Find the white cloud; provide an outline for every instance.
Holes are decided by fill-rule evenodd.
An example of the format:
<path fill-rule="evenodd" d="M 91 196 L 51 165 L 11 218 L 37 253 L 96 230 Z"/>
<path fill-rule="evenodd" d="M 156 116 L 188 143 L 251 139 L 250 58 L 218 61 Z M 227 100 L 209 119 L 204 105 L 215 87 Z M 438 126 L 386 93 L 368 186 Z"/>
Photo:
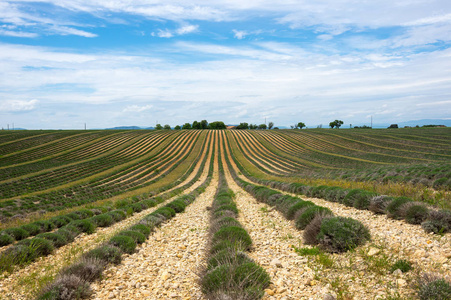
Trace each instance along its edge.
<path fill-rule="evenodd" d="M 153 36 L 157 36 L 163 38 L 171 38 L 177 35 L 183 35 L 195 32 L 197 31 L 199 26 L 197 25 L 184 25 L 175 30 L 163 29 L 165 30 L 160 29 L 156 32 L 152 32 L 151 35 Z"/>
<path fill-rule="evenodd" d="M 18 100 L 2 101 L 0 104 L 0 111 L 3 112 L 21 112 L 34 110 L 39 101 L 35 99 L 27 101 Z"/>
<path fill-rule="evenodd" d="M 153 105 L 147 105 L 143 106 L 135 105 L 129 105 L 131 106 L 127 106 L 123 111 L 124 112 L 141 112 L 152 109 L 153 107 Z"/>
<path fill-rule="evenodd" d="M 186 25 L 177 29 L 176 32 L 178 35 L 182 35 L 195 32 L 197 31 L 199 26 L 197 25 Z"/>
<path fill-rule="evenodd" d="M 241 40 L 242 39 L 244 39 L 248 33 L 246 31 L 242 30 L 235 30 L 234 28 L 233 33 L 234 31 L 234 37 Z"/>
<path fill-rule="evenodd" d="M 35 33 L 25 32 L 19 31 L 15 31 L 0 29 L 0 35 L 7 36 L 15 37 L 32 38 L 38 37 L 39 35 Z"/>
<path fill-rule="evenodd" d="M 97 37 L 97 34 L 95 34 L 81 30 L 70 27 L 64 26 L 53 26 L 49 29 L 56 34 L 65 35 L 75 35 L 84 37 L 91 38 Z"/>

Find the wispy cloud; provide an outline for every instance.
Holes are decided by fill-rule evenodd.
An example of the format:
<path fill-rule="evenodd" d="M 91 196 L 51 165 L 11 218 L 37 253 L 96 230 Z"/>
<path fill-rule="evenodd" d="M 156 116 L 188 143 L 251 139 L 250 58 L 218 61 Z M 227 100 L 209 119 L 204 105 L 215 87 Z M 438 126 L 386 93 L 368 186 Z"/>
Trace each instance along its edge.
<path fill-rule="evenodd" d="M 124 112 L 141 112 L 149 110 L 153 108 L 153 105 L 146 105 L 142 106 L 136 105 L 129 105 L 131 106 L 127 106 L 123 111 Z"/>
<path fill-rule="evenodd" d="M 34 38 L 39 36 L 38 34 L 29 32 L 15 31 L 8 30 L 2 29 L 0 27 L 0 35 L 7 36 L 15 37 L 30 38 Z"/>
<path fill-rule="evenodd" d="M 233 33 L 234 31 L 234 37 L 241 40 L 242 39 L 244 39 L 248 33 L 246 31 L 242 30 L 235 30 L 234 28 Z"/>
<path fill-rule="evenodd" d="M 35 99 L 27 101 L 19 100 L 6 100 L 1 102 L 0 105 L 0 111 L 3 112 L 21 112 L 34 110 L 39 101 Z"/>
<path fill-rule="evenodd" d="M 156 32 L 152 32 L 151 36 L 157 36 L 163 38 L 171 38 L 175 36 L 178 36 L 196 32 L 197 31 L 198 31 L 199 26 L 197 25 L 184 25 L 174 30 L 164 29 L 165 30 L 160 29 Z"/>

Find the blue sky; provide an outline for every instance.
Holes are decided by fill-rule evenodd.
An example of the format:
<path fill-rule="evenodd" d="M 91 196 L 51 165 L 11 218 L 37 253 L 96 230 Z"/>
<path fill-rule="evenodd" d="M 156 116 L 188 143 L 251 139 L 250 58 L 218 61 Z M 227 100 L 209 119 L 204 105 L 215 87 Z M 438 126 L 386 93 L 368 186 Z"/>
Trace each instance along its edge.
<path fill-rule="evenodd" d="M 210 121 L 221 120 L 229 124 L 244 122 L 261 124 L 266 119 L 281 127 L 302 121 L 312 128 L 340 118 L 347 124 L 369 124 L 372 115 L 374 123 L 392 123 L 420 119 L 451 119 L 451 2 L 447 0 L 399 0 L 359 1 L 354 0 L 228 1 L 182 1 L 70 0 L 16 1 L 2 0 L 0 6 L 0 126 L 14 123 L 16 127 L 35 129 L 46 128 L 61 129 L 80 128 L 101 128 L 125 125 L 152 126 L 156 123 L 175 125 L 202 119 Z"/>

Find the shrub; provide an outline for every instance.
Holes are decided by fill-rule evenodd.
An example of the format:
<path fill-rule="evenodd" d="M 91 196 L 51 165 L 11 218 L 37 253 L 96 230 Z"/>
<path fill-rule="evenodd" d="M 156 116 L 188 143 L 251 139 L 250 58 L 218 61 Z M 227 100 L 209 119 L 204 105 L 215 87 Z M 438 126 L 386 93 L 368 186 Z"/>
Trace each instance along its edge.
<path fill-rule="evenodd" d="M 118 235 L 123 236 L 127 236 L 132 238 L 135 242 L 135 243 L 140 244 L 144 243 L 146 239 L 146 236 L 140 232 L 131 230 L 126 230 L 118 233 Z"/>
<path fill-rule="evenodd" d="M 376 196 L 370 199 L 369 210 L 377 214 L 384 214 L 386 210 L 388 205 L 393 199 L 394 198 L 390 197 L 383 195 L 379 195 L 381 196 Z"/>
<path fill-rule="evenodd" d="M 35 237 L 40 238 L 42 238 L 51 241 L 53 245 L 57 248 L 61 247 L 67 244 L 68 243 L 68 239 L 62 234 L 57 232 L 56 233 L 52 233 L 48 232 L 49 233 L 43 233 L 39 234 Z"/>
<path fill-rule="evenodd" d="M 262 290 L 270 284 L 270 278 L 263 268 L 253 262 L 247 262 L 238 266 L 235 271 L 234 277 L 234 281 L 241 287 L 247 288 L 252 287 L 260 287 Z"/>
<path fill-rule="evenodd" d="M 222 205 L 215 209 L 214 213 L 215 213 L 227 210 L 230 211 L 235 212 L 233 213 L 238 214 L 238 210 L 236 206 L 236 204 L 232 203 L 234 204 L 230 204 Z"/>
<path fill-rule="evenodd" d="M 229 265 L 237 265 L 242 264 L 246 262 L 252 262 L 252 258 L 251 260 L 244 252 L 238 251 L 233 250 L 235 249 L 230 248 L 226 248 L 214 254 L 208 261 L 207 266 L 207 270 L 213 269 L 214 268 L 220 265 L 226 264 Z"/>
<path fill-rule="evenodd" d="M 210 230 L 213 232 L 215 232 L 224 227 L 234 226 L 239 227 L 241 227 L 241 225 L 235 218 L 231 217 L 222 217 L 211 223 Z"/>
<path fill-rule="evenodd" d="M 136 247 L 136 242 L 131 237 L 127 236 L 120 235 L 116 235 L 110 239 L 108 243 L 111 245 L 115 246 L 122 250 L 124 252 L 130 254 L 134 252 Z"/>
<path fill-rule="evenodd" d="M 438 211 L 432 210 L 433 211 L 429 211 L 429 215 L 427 220 L 421 224 L 421 225 L 426 232 L 433 232 L 437 234 L 440 233 L 446 233 L 451 231 L 451 212 L 446 210 L 442 210 Z"/>
<path fill-rule="evenodd" d="M 101 277 L 103 270 L 106 266 L 106 262 L 102 260 L 94 258 L 82 258 L 79 262 L 67 267 L 61 271 L 61 274 L 68 275 L 74 275 L 88 282 L 92 282 Z"/>
<path fill-rule="evenodd" d="M 315 205 L 314 203 L 310 201 L 306 201 L 300 200 L 289 207 L 286 213 L 286 218 L 290 220 L 294 219 L 295 216 L 298 211 L 303 210 L 307 208 Z"/>
<path fill-rule="evenodd" d="M 451 299 L 451 283 L 442 278 L 435 275 L 429 274 L 424 274 L 418 281 L 418 295 L 421 300 L 438 300 Z"/>
<path fill-rule="evenodd" d="M 413 269 L 413 268 L 410 261 L 405 260 L 397 260 L 392 266 L 390 270 L 392 272 L 396 271 L 398 269 L 402 271 L 404 273 L 409 271 Z"/>
<path fill-rule="evenodd" d="M 406 221 L 407 222 L 411 224 L 420 224 L 427 219 L 429 210 L 423 203 L 417 202 L 408 202 L 399 207 L 399 213 Z"/>
<path fill-rule="evenodd" d="M 97 226 L 100 227 L 107 227 L 113 224 L 114 222 L 114 220 L 112 216 L 106 213 L 107 214 L 103 214 L 97 215 L 89 219 Z"/>
<path fill-rule="evenodd" d="M 35 224 L 27 224 L 20 227 L 20 228 L 25 230 L 26 231 L 27 231 L 29 236 L 33 236 L 39 234 L 41 231 L 41 227 Z"/>
<path fill-rule="evenodd" d="M 70 213 L 69 213 L 64 216 L 59 216 L 56 218 L 61 217 L 66 217 L 70 219 L 71 220 L 77 220 L 81 219 L 79 214 L 78 214 L 74 212 Z"/>
<path fill-rule="evenodd" d="M 206 273 L 201 282 L 202 287 L 202 291 L 206 294 L 208 299 L 260 299 L 264 294 L 263 289 L 269 285 L 270 279 L 269 275 L 258 265 L 252 262 L 248 262 L 237 266 L 229 265 L 222 265 L 215 268 Z"/>
<path fill-rule="evenodd" d="M 252 241 L 249 235 L 246 230 L 240 227 L 234 226 L 226 227 L 221 229 L 214 234 L 212 239 L 212 243 L 214 244 L 220 241 L 229 241 L 233 246 L 238 245 L 238 247 L 243 248 L 247 250 L 251 247 Z"/>
<path fill-rule="evenodd" d="M 111 216 L 115 222 L 118 222 L 122 220 L 126 219 L 127 215 L 123 210 L 117 209 L 119 210 L 116 210 L 105 213 L 106 214 Z"/>
<path fill-rule="evenodd" d="M 96 259 L 106 262 L 104 263 L 120 264 L 120 263 L 122 259 L 122 252 L 119 248 L 112 245 L 110 245 L 106 244 L 87 252 L 87 253 L 83 254 L 83 258 L 90 259 Z"/>
<path fill-rule="evenodd" d="M 348 206 L 352 206 L 358 209 L 368 209 L 370 202 L 371 198 L 372 198 L 377 195 L 374 193 L 359 189 L 354 189 L 348 192 L 348 193 L 343 200 L 343 204 L 347 205 Z"/>
<path fill-rule="evenodd" d="M 6 234 L 10 235 L 11 237 L 18 241 L 27 238 L 29 235 L 27 231 L 21 228 L 11 228 L 3 230 L 3 233 Z"/>
<path fill-rule="evenodd" d="M 41 238 L 36 237 L 29 239 L 23 240 L 18 243 L 18 245 L 29 247 L 32 253 L 32 256 L 37 257 L 42 256 L 46 256 L 52 253 L 54 249 L 53 243 L 48 240 Z"/>
<path fill-rule="evenodd" d="M 399 209 L 403 204 L 413 201 L 409 198 L 405 197 L 397 197 L 387 205 L 387 209 L 386 210 L 388 217 L 396 219 L 401 219 L 401 215 L 400 214 Z"/>
<path fill-rule="evenodd" d="M 0 234 L 0 247 L 3 246 L 5 246 L 14 243 L 15 239 L 11 236 L 7 234 L 1 233 Z"/>
<path fill-rule="evenodd" d="M 70 222 L 75 219 L 70 218 L 67 216 L 59 216 L 49 219 L 49 220 L 55 227 L 59 228 L 70 223 Z"/>
<path fill-rule="evenodd" d="M 142 205 L 138 203 L 134 203 L 129 206 L 132 208 L 133 212 L 141 212 L 143 209 Z"/>
<path fill-rule="evenodd" d="M 131 227 L 130 226 L 130 230 L 136 231 L 141 233 L 146 237 L 148 237 L 151 231 L 151 229 L 147 226 L 143 224 L 137 224 Z"/>
<path fill-rule="evenodd" d="M 185 210 L 186 206 L 186 205 L 183 201 L 179 200 L 175 200 L 170 203 L 169 202 L 166 206 L 171 208 L 177 213 L 183 212 Z"/>
<path fill-rule="evenodd" d="M 366 227 L 358 221 L 350 218 L 340 217 L 332 217 L 323 220 L 320 229 L 320 231 L 317 237 L 319 242 L 322 247 L 331 252 L 342 252 L 353 249 L 358 246 L 363 244 L 370 239 L 370 233 Z"/>
<path fill-rule="evenodd" d="M 88 220 L 76 220 L 69 223 L 69 225 L 77 227 L 81 232 L 86 232 L 84 233 L 90 234 L 94 233 L 96 227 L 94 223 Z"/>
<path fill-rule="evenodd" d="M 318 240 L 318 235 L 320 231 L 321 225 L 323 221 L 323 220 L 328 217 L 321 214 L 317 215 L 316 215 L 314 219 L 306 226 L 304 231 L 303 234 L 304 243 L 310 245 L 315 245 L 319 243 Z"/>
<path fill-rule="evenodd" d="M 176 213 L 172 208 L 168 207 L 160 207 L 151 214 L 158 214 L 163 215 L 166 219 L 170 219 L 176 215 Z"/>
<path fill-rule="evenodd" d="M 69 241 L 73 241 L 74 238 L 81 233 L 81 231 L 78 227 L 70 225 L 66 225 L 58 230 L 57 232 L 65 236 L 68 240 Z"/>
<path fill-rule="evenodd" d="M 54 229 L 55 227 L 52 222 L 51 222 L 48 220 L 40 220 L 42 221 L 38 221 L 31 223 L 40 227 L 40 232 L 48 232 Z"/>
<path fill-rule="evenodd" d="M 235 247 L 230 241 L 226 240 L 222 241 L 219 241 L 213 244 L 210 250 L 210 254 L 214 255 L 216 253 L 225 249 L 234 249 L 237 251 L 242 251 L 247 250 L 243 248 L 245 247 Z"/>
<path fill-rule="evenodd" d="M 78 215 L 80 219 L 84 219 L 94 216 L 94 214 L 91 210 L 87 209 L 83 209 L 73 212 Z"/>
<path fill-rule="evenodd" d="M 42 294 L 36 299 L 41 300 L 69 300 L 89 298 L 91 293 L 89 283 L 75 275 L 63 275 L 55 280 L 52 284 L 43 289 Z"/>
<path fill-rule="evenodd" d="M 296 228 L 300 230 L 305 229 L 305 228 L 316 216 L 321 214 L 325 216 L 328 215 L 332 216 L 333 214 L 331 210 L 325 207 L 318 206 L 314 205 L 309 207 L 296 218 L 295 224 Z"/>

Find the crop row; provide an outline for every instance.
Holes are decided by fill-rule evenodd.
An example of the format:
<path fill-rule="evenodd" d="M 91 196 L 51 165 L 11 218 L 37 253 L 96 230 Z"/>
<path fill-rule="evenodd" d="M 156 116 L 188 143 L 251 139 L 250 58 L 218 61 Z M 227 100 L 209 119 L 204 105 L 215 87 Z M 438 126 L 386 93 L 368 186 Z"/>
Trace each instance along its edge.
<path fill-rule="evenodd" d="M 80 133 L 75 135 L 69 136 L 34 147 L 30 148 L 26 148 L 20 151 L 14 152 L 3 156 L 0 160 L 0 166 L 11 165 L 17 163 L 28 163 L 32 161 L 40 159 L 57 154 L 64 151 L 70 150 L 81 145 L 94 141 L 100 138 L 104 137 L 108 134 L 112 134 L 109 132 L 94 131 L 96 132 L 92 132 Z"/>
<path fill-rule="evenodd" d="M 54 131 L 46 133 L 24 137 L 18 140 L 13 140 L 0 144 L 0 155 L 4 155 L 27 148 L 34 147 L 40 145 L 66 137 L 74 135 L 79 134 L 79 131 Z"/>
<path fill-rule="evenodd" d="M 260 299 L 264 294 L 264 289 L 270 284 L 270 278 L 266 271 L 250 258 L 246 253 L 251 249 L 252 243 L 252 239 L 237 219 L 238 212 L 238 208 L 233 200 L 234 196 L 233 192 L 229 189 L 225 179 L 224 172 L 221 161 L 219 163 L 219 182 L 216 194 L 210 209 L 209 244 L 207 254 L 206 265 L 201 276 L 201 288 L 207 299 Z"/>
<path fill-rule="evenodd" d="M 280 169 L 284 169 L 286 173 L 296 173 L 300 169 L 305 168 L 305 166 L 294 160 L 279 156 L 276 154 L 270 151 L 257 139 L 252 135 L 247 132 L 240 132 L 234 136 L 240 140 L 239 144 L 245 146 L 249 148 L 248 154 L 256 156 L 261 160 L 264 160 L 271 164 L 276 166 Z"/>
<path fill-rule="evenodd" d="M 113 154 L 111 155 L 89 160 L 82 163 L 71 164 L 71 165 L 55 169 L 50 169 L 43 173 L 13 181 L 10 180 L 0 184 L 0 198 L 9 198 L 38 191 L 43 190 L 57 186 L 63 183 L 66 184 L 69 182 L 81 179 L 87 176 L 91 176 L 95 174 L 109 169 L 115 166 L 126 163 L 132 160 L 134 157 L 123 157 L 121 158 Z M 156 135 L 150 142 L 154 149 L 164 137 Z"/>
<path fill-rule="evenodd" d="M 173 152 L 170 157 L 160 163 L 166 165 L 156 165 L 161 167 L 161 171 L 157 172 L 155 168 L 152 173 L 157 176 L 150 180 L 148 179 L 144 182 L 137 181 L 128 184 L 106 185 L 102 185 L 102 178 L 93 178 L 91 182 L 83 183 L 66 188 L 57 190 L 44 194 L 34 196 L 24 197 L 19 200 L 9 200 L 1 203 L 4 216 L 10 216 L 17 212 L 24 213 L 40 210 L 51 211 L 56 211 L 78 206 L 119 195 L 129 191 L 150 185 L 163 178 L 177 167 L 191 152 L 186 150 L 186 153 L 182 152 L 177 156 Z M 122 171 L 127 171 L 127 165 L 121 169 L 116 169 L 112 174 L 111 172 L 103 177 L 103 180 L 114 177 L 118 173 Z M 165 154 L 161 152 L 152 156 L 151 160 L 156 160 Z M 189 144 L 193 147 L 198 139 L 191 138 Z M 176 161 L 168 161 L 174 157 L 178 157 Z"/>
<path fill-rule="evenodd" d="M 25 162 L 13 165 L 9 167 L 3 167 L 1 180 L 12 179 L 21 179 L 13 177 L 30 177 L 51 171 L 55 172 L 66 167 L 70 167 L 74 165 L 85 163 L 102 158 L 110 158 L 119 161 L 125 161 L 123 157 L 115 157 L 114 155 L 126 148 L 139 143 L 146 139 L 135 134 L 121 132 L 114 134 L 108 136 L 66 151 L 34 161 Z M 126 159 L 131 160 L 132 156 Z"/>
<path fill-rule="evenodd" d="M 159 208 L 142 219 L 139 222 L 125 230 L 118 233 L 105 243 L 96 248 L 85 253 L 80 257 L 78 261 L 66 268 L 62 269 L 56 277 L 55 280 L 42 289 L 37 299 L 61 299 L 66 296 L 69 299 L 75 299 L 88 298 L 90 294 L 90 283 L 94 281 L 102 278 L 102 273 L 108 266 L 120 264 L 122 259 L 122 254 L 133 254 L 137 245 L 143 243 L 155 229 L 163 223 L 171 219 L 178 213 L 182 213 L 188 205 L 195 201 L 198 195 L 204 192 L 205 188 L 210 183 L 213 171 L 213 159 L 207 177 L 203 183 L 189 194 L 181 196 L 164 206 Z"/>
<path fill-rule="evenodd" d="M 342 252 L 351 250 L 361 245 L 370 240 L 370 235 L 368 229 L 358 221 L 353 219 L 334 216 L 330 209 L 316 205 L 312 202 L 288 195 L 285 195 L 279 192 L 263 186 L 258 186 L 240 178 L 236 172 L 230 161 L 230 155 L 226 155 L 226 159 L 229 171 L 236 183 L 257 199 L 257 201 L 263 202 L 277 209 L 283 216 L 289 220 L 295 220 L 295 225 L 298 230 L 303 230 L 304 242 L 308 244 L 319 245 L 324 249 L 331 252 Z M 237 160 L 233 162 L 243 174 L 244 170 Z M 227 147 L 224 141 L 222 147 Z M 230 148 L 225 152 L 230 153 Z"/>
<path fill-rule="evenodd" d="M 212 152 L 206 140 L 204 145 L 206 149 L 204 153 L 200 153 L 189 169 L 178 181 L 172 182 L 159 189 L 152 192 L 117 201 L 115 202 L 114 207 L 124 209 L 129 213 L 129 209 L 126 209 L 127 206 L 131 206 L 135 212 L 142 203 L 146 203 L 147 199 L 152 199 L 158 202 L 163 201 L 179 193 L 193 185 L 199 178 L 207 162 L 207 158 L 210 157 Z M 51 231 L 67 223 L 67 220 L 77 220 L 87 218 L 93 216 L 86 209 L 82 209 L 66 214 L 51 218 L 47 220 L 41 220 L 23 225 L 19 227 L 9 228 L 0 232 L 0 247 L 8 245 L 12 243 L 16 240 L 20 240 L 38 234 Z M 105 212 L 113 209 L 110 203 L 103 204 L 105 205 L 92 207 L 91 210 L 98 212 L 99 210 Z M 191 174 L 195 175 L 185 184 L 180 183 Z M 199 167 L 196 173 L 192 172 L 198 164 Z M 166 193 L 158 195 L 161 191 Z"/>
<path fill-rule="evenodd" d="M 430 208 L 424 203 L 420 202 L 416 202 L 409 198 L 405 197 L 397 197 L 395 198 L 360 189 L 346 189 L 334 186 L 319 186 L 315 187 L 296 183 L 286 183 L 267 180 L 259 180 L 250 175 L 240 164 L 235 157 L 232 157 L 241 173 L 251 181 L 270 186 L 287 191 L 297 193 L 301 193 L 311 197 L 323 198 L 330 201 L 337 202 L 359 209 L 371 210 L 375 213 L 386 213 L 390 217 L 396 219 L 402 219 L 411 224 L 420 224 L 426 231 L 441 234 L 451 231 L 451 211 L 447 210 L 439 210 Z M 269 199 L 271 193 L 262 188 L 264 192 L 264 199 Z M 289 214 L 287 209 L 281 208 L 283 213 Z M 245 185 L 245 182 L 240 182 L 241 185 Z M 278 199 L 268 200 L 273 202 Z M 251 191 L 256 188 L 252 186 Z M 239 177 L 235 177 L 239 180 L 242 181 Z"/>

